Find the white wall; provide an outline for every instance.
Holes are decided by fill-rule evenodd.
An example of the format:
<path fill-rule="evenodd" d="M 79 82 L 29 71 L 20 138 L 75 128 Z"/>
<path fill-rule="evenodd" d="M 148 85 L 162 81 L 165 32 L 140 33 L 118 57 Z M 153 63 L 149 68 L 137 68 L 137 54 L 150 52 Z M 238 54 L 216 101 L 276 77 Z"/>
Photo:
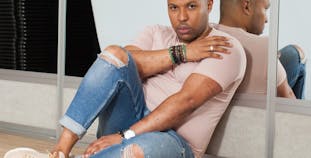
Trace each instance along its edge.
<path fill-rule="evenodd" d="M 288 44 L 297 44 L 303 48 L 308 58 L 310 59 L 311 55 L 311 31 L 310 26 L 311 28 L 311 22 L 309 17 L 311 14 L 310 5 L 311 7 L 311 1 L 307 0 L 292 1 L 288 1 L 282 0 L 284 1 L 280 1 L 280 5 L 279 34 L 279 48 L 281 48 Z M 306 99 L 311 99 L 311 74 L 310 76 L 311 68 L 311 64 L 308 60 L 307 65 L 307 78 L 305 83 L 306 85 L 305 94 Z"/>
<path fill-rule="evenodd" d="M 119 0 L 92 0 L 92 3 L 95 21 L 99 42 L 102 49 L 106 47 L 107 45 L 112 44 L 126 45 L 136 36 L 138 32 L 142 30 L 146 25 L 159 24 L 169 25 L 169 20 L 165 13 L 167 13 L 166 0 L 133 0 L 129 1 Z"/>
<path fill-rule="evenodd" d="M 14 81 L 2 80 L 0 79 L 0 121 L 10 123 L 19 124 L 36 127 L 48 129 L 55 129 L 57 124 L 57 114 L 56 91 L 56 85 L 51 85 Z"/>

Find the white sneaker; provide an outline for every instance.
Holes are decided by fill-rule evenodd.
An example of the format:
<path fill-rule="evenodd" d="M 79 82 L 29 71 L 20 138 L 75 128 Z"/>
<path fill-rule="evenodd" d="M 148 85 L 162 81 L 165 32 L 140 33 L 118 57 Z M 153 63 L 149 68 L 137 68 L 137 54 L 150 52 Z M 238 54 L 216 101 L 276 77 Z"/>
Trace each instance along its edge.
<path fill-rule="evenodd" d="M 51 154 L 52 153 L 44 154 L 46 153 L 41 153 L 35 150 L 34 149 L 21 147 L 22 148 L 17 148 L 10 150 L 9 151 L 5 153 L 4 158 L 57 158 L 55 155 Z M 58 153 L 59 157 L 58 158 L 64 158 L 65 158 L 64 154 L 61 152 Z"/>

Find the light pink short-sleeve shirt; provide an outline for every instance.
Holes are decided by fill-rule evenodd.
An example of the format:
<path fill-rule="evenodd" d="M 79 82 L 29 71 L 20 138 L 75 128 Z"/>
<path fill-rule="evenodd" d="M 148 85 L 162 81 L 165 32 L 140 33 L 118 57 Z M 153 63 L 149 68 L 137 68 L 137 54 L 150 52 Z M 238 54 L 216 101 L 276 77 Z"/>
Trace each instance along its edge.
<path fill-rule="evenodd" d="M 217 35 L 218 36 L 225 36 L 230 38 L 230 42 L 234 45 L 230 50 L 232 53 L 228 55 L 224 55 L 222 60 L 210 58 L 205 59 L 200 62 L 192 62 L 181 64 L 173 69 L 161 74 L 158 74 L 148 79 L 144 84 L 144 90 L 147 106 L 152 111 L 166 99 L 181 89 L 185 81 L 192 73 L 196 73 L 210 77 L 222 87 L 223 91 L 206 102 L 192 113 L 186 120 L 177 130 L 177 131 L 189 144 L 197 157 L 201 157 L 204 154 L 213 132 L 222 115 L 226 109 L 236 90 L 243 78 L 246 67 L 246 57 L 243 48 L 237 40 L 229 35 L 220 31 L 213 29 L 209 36 Z M 166 49 L 171 46 L 179 44 L 177 36 L 173 29 L 167 26 L 156 25 L 147 27 L 140 35 L 132 45 L 134 45 L 144 50 L 153 50 Z"/>
<path fill-rule="evenodd" d="M 242 93 L 257 94 L 266 94 L 267 86 L 267 79 L 268 45 L 268 36 L 260 36 L 246 32 L 246 31 L 240 28 L 230 27 L 224 25 L 218 24 L 213 24 L 213 27 L 219 30 L 227 33 L 233 36 L 240 41 L 244 48 L 247 58 L 247 66 L 245 75 L 244 79 L 241 84 L 237 91 Z M 286 71 L 278 59 L 277 66 L 277 87 L 286 80 Z"/>

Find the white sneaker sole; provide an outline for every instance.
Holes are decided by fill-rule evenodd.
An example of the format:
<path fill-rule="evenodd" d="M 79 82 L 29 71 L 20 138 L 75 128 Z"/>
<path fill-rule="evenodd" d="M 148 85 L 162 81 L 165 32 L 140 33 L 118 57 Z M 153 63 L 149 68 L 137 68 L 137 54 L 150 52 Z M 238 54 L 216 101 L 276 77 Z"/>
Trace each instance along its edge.
<path fill-rule="evenodd" d="M 5 153 L 4 157 L 2 158 L 48 158 L 50 157 L 49 154 L 41 153 L 36 150 L 35 150 L 31 148 L 23 147 L 17 147 L 19 148 L 12 149 Z M 58 153 L 60 158 L 64 158 L 65 157 L 63 153 L 61 152 Z M 70 155 L 69 158 L 82 158 L 79 156 L 75 157 L 74 155 Z"/>
<path fill-rule="evenodd" d="M 12 149 L 5 153 L 4 157 L 3 158 L 23 158 L 21 154 L 20 157 L 18 157 L 18 153 L 36 153 L 37 151 L 33 149 L 25 147 L 20 147 L 18 148 Z"/>

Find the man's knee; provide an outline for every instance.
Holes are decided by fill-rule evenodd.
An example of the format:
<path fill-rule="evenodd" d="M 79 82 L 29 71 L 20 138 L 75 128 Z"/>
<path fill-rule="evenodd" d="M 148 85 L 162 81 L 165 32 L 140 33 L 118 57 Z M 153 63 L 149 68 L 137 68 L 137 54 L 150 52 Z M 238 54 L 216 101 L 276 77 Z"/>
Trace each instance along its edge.
<path fill-rule="evenodd" d="M 101 53 L 100 56 L 103 60 L 104 59 L 109 62 L 119 67 L 122 65 L 126 65 L 128 62 L 128 56 L 124 49 L 121 48 L 121 47 L 114 45 L 110 45 L 103 50 L 107 51 L 105 53 Z M 110 54 L 107 54 L 108 53 Z"/>
<path fill-rule="evenodd" d="M 144 158 L 144 153 L 140 146 L 136 144 L 131 144 L 127 146 L 124 149 L 122 156 L 122 158 Z"/>
<path fill-rule="evenodd" d="M 298 52 L 300 59 L 301 63 L 305 64 L 306 58 L 305 54 L 302 48 L 297 45 L 293 45 L 293 47 L 295 47 Z"/>

